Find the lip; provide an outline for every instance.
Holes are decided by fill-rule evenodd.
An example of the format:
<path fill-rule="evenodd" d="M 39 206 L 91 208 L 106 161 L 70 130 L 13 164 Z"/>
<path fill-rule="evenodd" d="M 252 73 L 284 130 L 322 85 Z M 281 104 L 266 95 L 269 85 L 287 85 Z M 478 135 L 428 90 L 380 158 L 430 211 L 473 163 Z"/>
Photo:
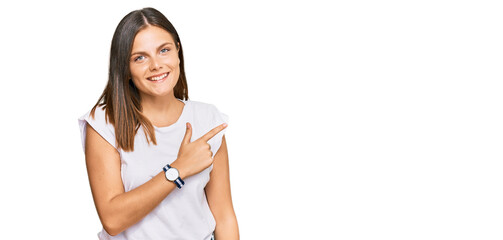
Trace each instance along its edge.
<path fill-rule="evenodd" d="M 154 75 L 147 77 L 147 80 L 154 82 L 161 82 L 165 80 L 169 75 L 171 73 L 167 72 L 165 72 L 160 74 Z M 163 78 L 158 80 L 152 80 L 152 78 L 158 77 L 163 75 L 167 75 Z"/>

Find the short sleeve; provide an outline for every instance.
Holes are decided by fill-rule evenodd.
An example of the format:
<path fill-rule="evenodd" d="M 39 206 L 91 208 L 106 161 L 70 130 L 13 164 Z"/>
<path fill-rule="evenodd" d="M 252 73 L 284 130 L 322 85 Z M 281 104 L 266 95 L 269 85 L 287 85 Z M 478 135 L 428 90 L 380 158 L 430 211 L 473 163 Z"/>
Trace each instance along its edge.
<path fill-rule="evenodd" d="M 212 105 L 210 105 L 211 115 L 210 120 L 211 124 L 210 129 L 212 129 L 224 123 L 224 122 L 228 124 L 229 124 L 229 117 L 228 115 L 221 112 L 219 110 L 216 106 Z M 217 153 L 221 145 L 222 141 L 222 139 L 229 126 L 228 126 L 208 141 L 211 147 L 211 151 L 213 152 L 213 156 Z"/>
<path fill-rule="evenodd" d="M 91 110 L 79 118 L 78 121 L 80 129 L 82 145 L 84 151 L 85 151 L 86 133 L 87 123 L 99 134 L 108 142 L 115 148 L 117 149 L 116 145 L 114 128 L 111 123 L 107 123 L 105 111 L 101 107 L 97 107 L 95 111 L 94 118 L 90 115 Z"/>

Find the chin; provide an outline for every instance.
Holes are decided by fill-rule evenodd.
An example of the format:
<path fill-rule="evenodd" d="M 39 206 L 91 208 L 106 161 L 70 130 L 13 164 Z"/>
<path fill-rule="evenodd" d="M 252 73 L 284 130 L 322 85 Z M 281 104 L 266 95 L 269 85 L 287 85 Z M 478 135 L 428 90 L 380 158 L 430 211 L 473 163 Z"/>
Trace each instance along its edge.
<path fill-rule="evenodd" d="M 158 92 L 153 93 L 152 95 L 156 97 L 166 97 L 172 95 L 174 95 L 173 89 L 172 89 L 168 91 Z"/>

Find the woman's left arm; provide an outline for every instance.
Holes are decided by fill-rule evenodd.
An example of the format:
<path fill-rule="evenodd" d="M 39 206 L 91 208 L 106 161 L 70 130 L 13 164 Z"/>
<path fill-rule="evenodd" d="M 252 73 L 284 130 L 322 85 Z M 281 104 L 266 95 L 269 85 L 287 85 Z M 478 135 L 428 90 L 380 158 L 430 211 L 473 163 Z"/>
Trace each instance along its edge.
<path fill-rule="evenodd" d="M 222 138 L 222 142 L 220 147 L 214 157 L 213 168 L 210 174 L 210 179 L 205 189 L 209 206 L 215 218 L 216 224 L 215 235 L 215 239 L 220 240 L 239 240 L 239 233 L 237 221 L 233 207 L 231 195 L 229 171 L 228 153 L 224 134 Z"/>

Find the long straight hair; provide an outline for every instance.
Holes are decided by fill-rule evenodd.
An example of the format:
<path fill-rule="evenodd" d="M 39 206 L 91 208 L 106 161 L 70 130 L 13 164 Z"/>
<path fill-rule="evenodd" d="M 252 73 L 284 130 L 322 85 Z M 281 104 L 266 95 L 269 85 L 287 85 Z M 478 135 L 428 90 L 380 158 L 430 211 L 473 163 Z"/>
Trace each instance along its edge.
<path fill-rule="evenodd" d="M 144 8 L 129 13 L 121 20 L 116 29 L 113 36 L 111 45 L 108 82 L 100 98 L 91 111 L 92 118 L 97 107 L 102 107 L 106 112 L 106 121 L 112 123 L 115 129 L 116 145 L 124 151 L 134 151 L 134 139 L 141 125 L 144 129 L 147 142 L 156 145 L 155 131 L 153 125 L 142 113 L 141 99 L 138 90 L 130 78 L 131 74 L 130 72 L 129 61 L 134 40 L 137 33 L 141 30 L 149 26 L 157 26 L 169 32 L 175 41 L 178 49 L 178 56 L 180 60 L 180 73 L 178 81 L 173 90 L 176 98 L 183 100 L 188 100 L 188 89 L 184 67 L 182 44 L 175 28 L 163 14 L 154 8 Z"/>

